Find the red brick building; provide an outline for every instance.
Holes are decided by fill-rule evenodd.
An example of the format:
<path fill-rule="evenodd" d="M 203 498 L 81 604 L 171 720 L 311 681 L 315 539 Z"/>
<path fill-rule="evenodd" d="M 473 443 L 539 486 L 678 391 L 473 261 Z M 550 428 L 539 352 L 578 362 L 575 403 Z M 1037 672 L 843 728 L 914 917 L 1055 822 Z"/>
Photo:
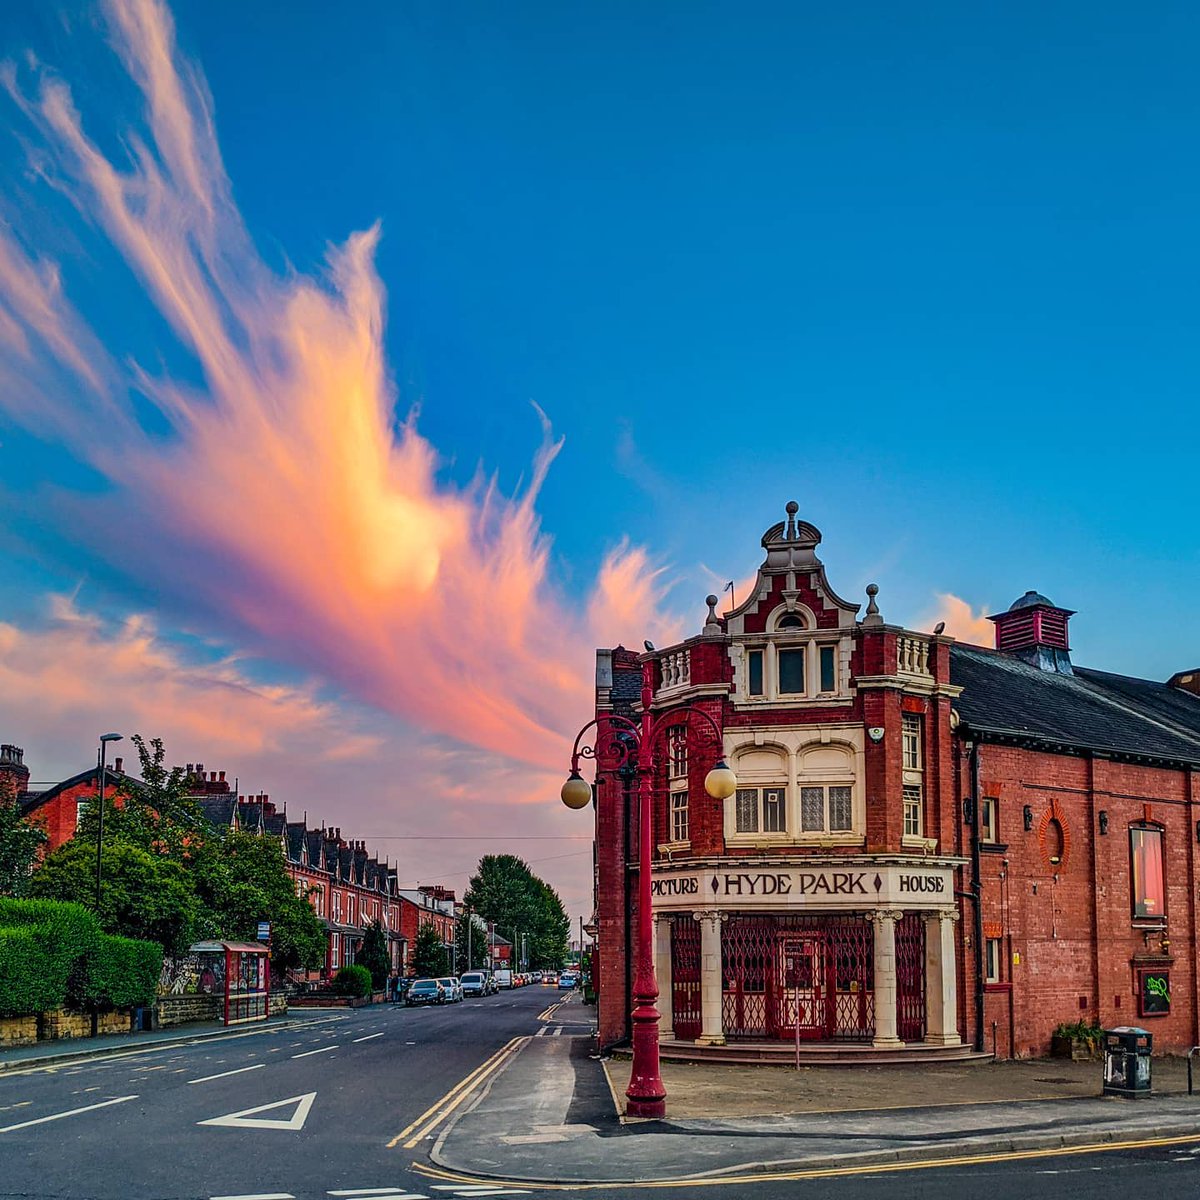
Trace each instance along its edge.
<path fill-rule="evenodd" d="M 997 651 L 886 624 L 870 586 L 865 613 L 833 592 L 816 552 L 821 535 L 788 505 L 788 517 L 764 535 L 765 559 L 749 597 L 721 618 L 712 597 L 703 631 L 679 645 L 646 652 L 597 651 L 597 714 L 638 715 L 644 694 L 666 727 L 653 751 L 654 908 L 663 1038 L 690 1043 L 802 1041 L 946 1057 L 977 1047 L 1003 1055 L 1042 1053 L 1060 1022 L 1147 1023 L 1161 1049 L 1178 1049 L 1200 1040 L 1196 958 L 1196 773 L 1200 768 L 1200 671 L 1159 684 L 1071 666 L 1066 611 L 1031 593 L 997 618 Z M 631 970 L 628 947 L 637 912 L 637 778 L 602 725 L 597 758 L 598 941 L 601 1042 L 610 1045 L 627 1037 Z M 738 791 L 725 802 L 708 798 L 702 780 L 720 752 L 738 775 Z M 683 723 L 684 704 L 707 710 L 722 731 L 719 748 L 697 718 Z"/>

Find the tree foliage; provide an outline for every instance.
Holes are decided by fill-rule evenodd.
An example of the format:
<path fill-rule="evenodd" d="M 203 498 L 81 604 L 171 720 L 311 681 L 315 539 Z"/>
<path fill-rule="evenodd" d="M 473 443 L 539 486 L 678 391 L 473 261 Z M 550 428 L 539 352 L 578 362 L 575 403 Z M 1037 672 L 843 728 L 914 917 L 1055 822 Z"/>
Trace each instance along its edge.
<path fill-rule="evenodd" d="M 468 912 L 457 924 L 456 935 L 456 952 L 458 968 L 460 973 L 490 966 L 487 941 L 487 924 L 477 914 Z"/>
<path fill-rule="evenodd" d="M 26 892 L 33 867 L 40 848 L 47 839 L 42 829 L 22 817 L 20 805 L 13 786 L 8 780 L 0 781 L 0 896 L 21 896 Z"/>
<path fill-rule="evenodd" d="M 531 872 L 525 861 L 512 855 L 488 855 L 480 860 L 478 872 L 470 879 L 464 902 L 486 921 L 494 923 L 498 933 L 514 943 L 514 962 L 520 954 L 522 934 L 527 938 L 528 964 L 531 969 L 560 969 L 566 958 L 570 923 L 556 891 Z"/>
<path fill-rule="evenodd" d="M 340 994 L 358 998 L 365 998 L 371 995 L 373 982 L 370 971 L 362 965 L 352 964 L 340 968 L 333 981 L 333 990 Z"/>
<path fill-rule="evenodd" d="M 445 977 L 450 972 L 449 956 L 436 927 L 430 923 L 423 923 L 420 927 L 415 941 L 413 955 L 413 968 L 418 976 L 425 978 Z"/>
<path fill-rule="evenodd" d="M 386 985 L 391 966 L 387 950 L 387 939 L 380 922 L 376 920 L 365 932 L 355 962 L 364 967 L 370 972 L 373 985 L 376 990 L 382 990 Z"/>
<path fill-rule="evenodd" d="M 271 921 L 271 960 L 277 973 L 297 966 L 316 967 L 324 963 L 325 931 L 304 894 L 298 895 L 279 842 L 271 838 L 209 826 L 181 768 L 166 769 L 163 741 L 132 737 L 139 756 L 141 781 L 123 777 L 104 801 L 101 901 L 97 915 L 104 933 L 157 941 L 169 955 L 184 953 L 192 942 L 207 938 L 253 940 L 259 921 Z M 49 856 L 30 882 L 30 895 L 85 904 L 94 909 L 99 806 L 93 803 L 84 813 L 75 837 Z"/>

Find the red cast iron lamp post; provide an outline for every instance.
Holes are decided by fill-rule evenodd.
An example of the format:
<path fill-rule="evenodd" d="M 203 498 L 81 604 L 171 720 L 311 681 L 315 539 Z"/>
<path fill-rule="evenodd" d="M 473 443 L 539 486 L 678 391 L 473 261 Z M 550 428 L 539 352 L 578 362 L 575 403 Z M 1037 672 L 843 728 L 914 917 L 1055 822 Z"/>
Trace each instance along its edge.
<path fill-rule="evenodd" d="M 568 808 L 581 809 L 592 801 L 592 786 L 578 774 L 580 757 L 598 757 L 596 748 L 579 745 L 585 733 L 595 725 L 605 742 L 600 751 L 623 765 L 635 765 L 639 778 L 639 847 L 638 914 L 634 991 L 631 1080 L 626 1092 L 628 1116 L 664 1118 L 666 1093 L 660 1074 L 658 1011 L 655 1003 L 659 994 L 654 965 L 651 874 L 652 842 L 651 797 L 655 743 L 667 727 L 685 727 L 693 717 L 708 723 L 718 751 L 718 763 L 706 774 L 705 789 L 712 798 L 724 801 L 736 791 L 737 778 L 721 756 L 722 732 L 715 719 L 707 711 L 687 705 L 654 717 L 651 712 L 652 692 L 648 681 L 643 682 L 640 724 L 619 715 L 606 715 L 586 724 L 575 739 L 569 776 L 561 790 L 561 799 Z"/>

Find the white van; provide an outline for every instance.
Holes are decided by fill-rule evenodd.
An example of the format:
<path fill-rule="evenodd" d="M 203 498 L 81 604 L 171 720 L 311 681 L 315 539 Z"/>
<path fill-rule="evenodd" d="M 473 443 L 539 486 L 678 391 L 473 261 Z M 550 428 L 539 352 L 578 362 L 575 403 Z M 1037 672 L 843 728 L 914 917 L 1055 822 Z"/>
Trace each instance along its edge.
<path fill-rule="evenodd" d="M 499 969 L 494 972 L 494 978 L 497 986 L 501 989 L 511 989 L 513 985 L 513 974 L 511 970 L 507 969 Z"/>

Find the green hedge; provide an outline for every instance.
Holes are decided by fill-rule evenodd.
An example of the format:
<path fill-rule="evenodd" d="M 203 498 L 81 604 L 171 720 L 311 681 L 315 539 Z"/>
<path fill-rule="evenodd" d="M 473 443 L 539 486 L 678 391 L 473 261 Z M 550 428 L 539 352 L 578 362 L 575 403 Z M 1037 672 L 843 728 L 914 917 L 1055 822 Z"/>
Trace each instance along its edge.
<path fill-rule="evenodd" d="M 29 1015 L 61 1007 L 125 1007 L 149 1002 L 154 997 L 162 963 L 162 950 L 156 943 L 103 935 L 94 914 L 81 905 L 54 901 L 0 899 L 0 1015 Z"/>
<path fill-rule="evenodd" d="M 150 1004 L 155 997 L 163 963 L 163 949 L 155 942 L 102 934 L 98 943 L 85 962 L 82 999 L 86 1006 L 98 1008 L 124 1008 Z"/>
<path fill-rule="evenodd" d="M 355 997 L 369 997 L 372 993 L 372 979 L 370 971 L 366 967 L 356 964 L 340 968 L 333 982 L 333 991 Z"/>

